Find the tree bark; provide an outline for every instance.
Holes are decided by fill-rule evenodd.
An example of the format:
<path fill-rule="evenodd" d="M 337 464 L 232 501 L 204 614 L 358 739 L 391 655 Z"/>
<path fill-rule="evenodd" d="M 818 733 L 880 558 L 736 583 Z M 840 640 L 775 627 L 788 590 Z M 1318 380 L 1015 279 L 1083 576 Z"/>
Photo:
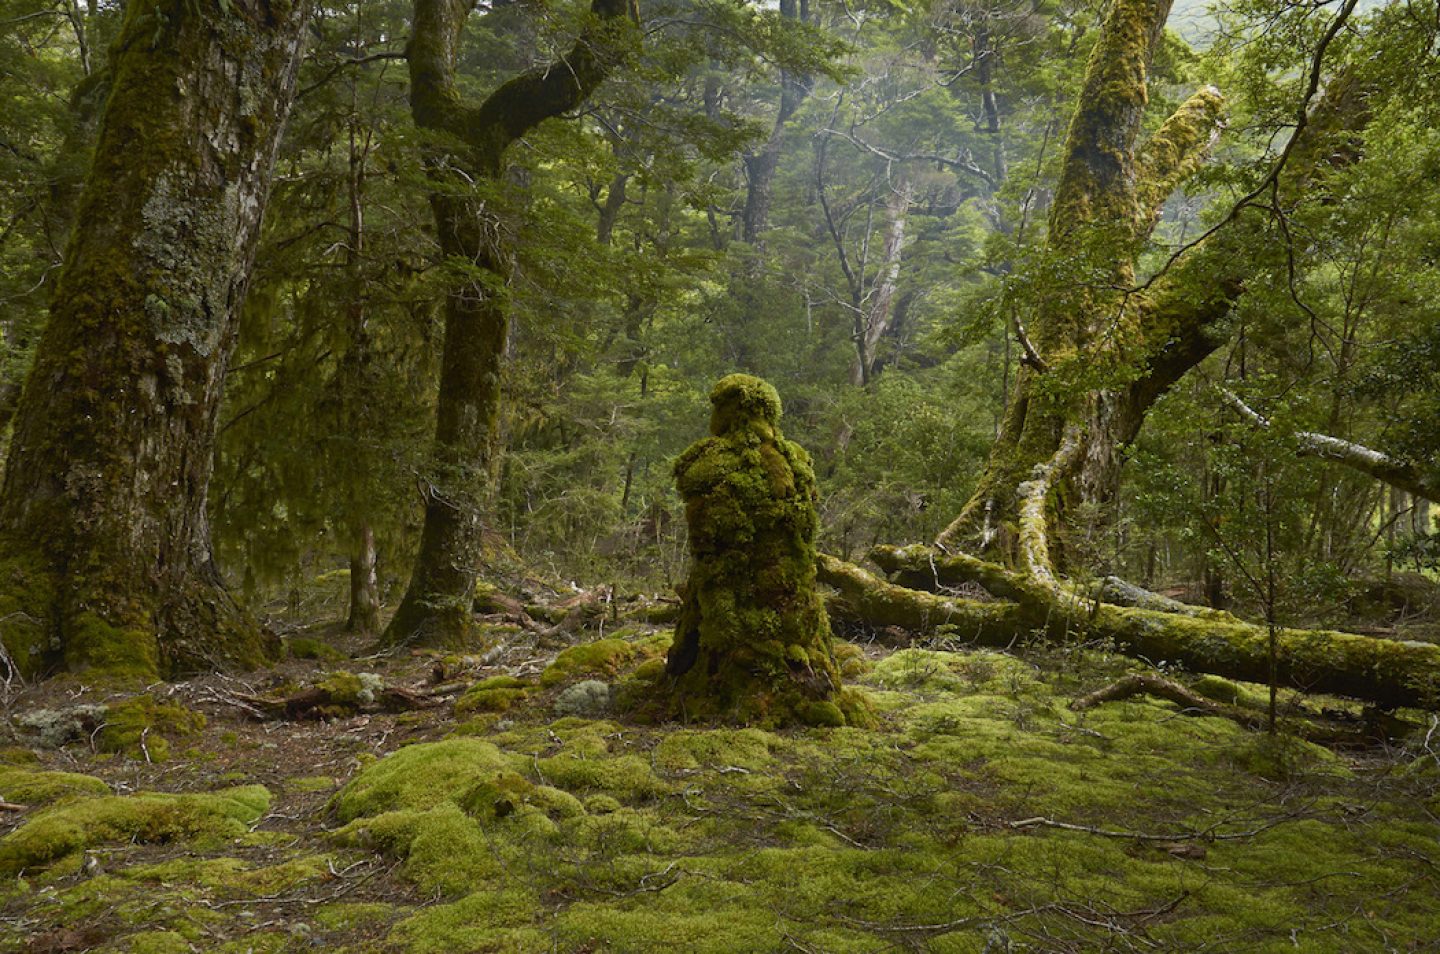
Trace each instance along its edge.
<path fill-rule="evenodd" d="M 886 204 L 886 230 L 881 267 L 867 307 L 862 302 L 856 309 L 856 327 L 853 335 L 857 352 L 851 371 L 851 383 L 856 386 L 867 386 L 874 376 L 879 342 L 890 329 L 895 312 L 896 291 L 898 287 L 910 205 L 913 190 L 908 178 L 902 176 L 891 192 Z"/>
<path fill-rule="evenodd" d="M 429 161 L 435 188 L 430 197 L 441 250 L 448 259 L 473 266 L 470 276 L 456 285 L 447 296 L 432 472 L 427 485 L 421 544 L 406 593 L 382 638 L 385 644 L 465 645 L 473 635 L 470 610 L 481 561 L 483 500 L 497 453 L 502 359 L 510 325 L 506 291 L 512 268 L 501 221 L 471 186 L 476 181 L 495 181 L 503 174 L 508 147 L 535 126 L 582 103 L 633 46 L 637 11 L 632 0 L 592 0 L 591 22 L 562 61 L 508 80 L 477 106 L 464 102 L 456 83 L 456 62 L 463 28 L 471 6 L 468 0 L 417 0 L 409 52 L 412 115 L 419 127 L 451 137 L 459 143 L 453 155 L 435 151 Z"/>
<path fill-rule="evenodd" d="M 373 528 L 368 524 L 362 524 L 356 531 L 349 562 L 350 574 L 350 601 L 346 628 L 349 632 L 370 635 L 378 634 L 381 630 L 379 589 L 377 571 L 377 555 Z"/>
<path fill-rule="evenodd" d="M 50 316 L 19 406 L 0 505 L 0 631 L 12 665 L 27 673 L 55 666 L 144 679 L 219 662 L 255 663 L 274 645 L 227 594 L 212 559 L 205 500 L 223 379 L 235 338 L 280 133 L 291 105 L 309 4 L 232 0 L 225 6 L 170 0 L 128 4 L 112 62 L 113 86 Z"/>

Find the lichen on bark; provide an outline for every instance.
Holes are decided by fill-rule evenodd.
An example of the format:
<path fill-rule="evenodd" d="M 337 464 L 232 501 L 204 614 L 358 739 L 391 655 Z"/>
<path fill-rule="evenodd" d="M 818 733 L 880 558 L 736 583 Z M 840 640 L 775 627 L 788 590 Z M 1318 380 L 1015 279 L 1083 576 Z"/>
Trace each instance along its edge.
<path fill-rule="evenodd" d="M 675 477 L 686 506 L 691 564 L 675 638 L 667 656 L 665 689 L 669 714 L 689 718 L 716 718 L 770 725 L 792 723 L 834 725 L 864 721 L 864 707 L 841 690 L 828 621 L 816 583 L 817 490 L 808 454 L 780 432 L 781 403 L 774 388 L 758 378 L 736 373 L 721 379 L 711 392 L 711 436 L 692 444 L 675 463 Z"/>

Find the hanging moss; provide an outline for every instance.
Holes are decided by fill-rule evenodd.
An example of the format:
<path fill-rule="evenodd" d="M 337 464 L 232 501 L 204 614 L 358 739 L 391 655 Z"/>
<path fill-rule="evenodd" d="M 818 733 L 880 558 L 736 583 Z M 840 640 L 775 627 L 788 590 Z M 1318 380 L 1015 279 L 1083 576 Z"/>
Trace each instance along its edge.
<path fill-rule="evenodd" d="M 817 491 L 809 457 L 799 445 L 784 439 L 780 431 L 781 403 L 775 388 L 758 378 L 736 373 L 721 379 L 712 390 L 711 436 L 692 445 L 675 463 L 675 477 L 686 506 L 692 564 L 684 590 L 684 605 L 666 664 L 666 714 L 686 718 L 717 718 L 768 725 L 791 723 L 833 725 L 865 720 L 863 707 L 842 696 L 828 621 L 816 584 Z"/>

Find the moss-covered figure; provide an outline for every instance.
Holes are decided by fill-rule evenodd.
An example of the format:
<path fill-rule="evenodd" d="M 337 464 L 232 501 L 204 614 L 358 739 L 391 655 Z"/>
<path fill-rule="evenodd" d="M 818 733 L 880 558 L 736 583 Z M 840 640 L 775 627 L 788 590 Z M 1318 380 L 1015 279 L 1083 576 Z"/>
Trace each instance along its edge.
<path fill-rule="evenodd" d="M 674 465 L 677 484 L 686 506 L 692 564 L 684 592 L 684 605 L 666 664 L 670 713 L 687 718 L 717 717 L 770 725 L 798 722 L 815 725 L 844 724 L 839 674 L 834 659 L 828 622 L 816 584 L 817 491 L 808 453 L 780 433 L 781 404 L 776 389 L 758 378 L 736 373 L 722 378 L 712 391 L 711 436 L 690 446 Z"/>

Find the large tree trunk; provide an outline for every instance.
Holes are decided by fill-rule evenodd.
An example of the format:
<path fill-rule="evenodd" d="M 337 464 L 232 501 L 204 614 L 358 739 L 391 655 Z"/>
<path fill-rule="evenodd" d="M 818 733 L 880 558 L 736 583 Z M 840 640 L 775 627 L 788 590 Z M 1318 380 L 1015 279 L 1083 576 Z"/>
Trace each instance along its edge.
<path fill-rule="evenodd" d="M 308 5 L 231 0 L 228 6 L 175 0 L 129 4 L 113 62 L 113 86 L 51 314 L 18 410 L 0 507 L 0 628 L 12 666 L 32 674 L 53 665 L 144 678 L 221 661 L 256 662 L 270 646 L 256 624 L 228 597 L 213 563 L 206 519 L 206 496 L 221 392 L 271 178 L 275 148 L 292 100 Z"/>
<path fill-rule="evenodd" d="M 1019 562 L 1020 489 L 1038 467 L 1053 459 L 1067 432 L 1079 443 L 1052 482 L 1053 494 L 1047 505 L 1057 518 L 1049 549 L 1058 568 L 1074 561 L 1084 529 L 1075 518 L 1082 513 L 1103 532 L 1118 490 L 1120 452 L 1135 439 L 1151 406 L 1167 389 L 1222 344 L 1214 330 L 1229 313 L 1255 265 L 1252 241 L 1268 218 L 1249 206 L 1157 279 L 1136 289 L 1134 258 L 1156 223 L 1162 202 L 1199 166 L 1219 125 L 1222 100 L 1214 89 L 1199 90 L 1142 146 L 1138 141 L 1149 59 L 1169 11 L 1169 0 L 1116 0 L 1095 48 L 1069 134 L 1051 219 L 1047 250 L 1058 279 L 1015 330 L 1025 357 L 999 436 L 971 499 L 935 542 L 946 549 L 962 548 L 1014 566 Z M 1332 147 L 1365 119 L 1364 90 L 1342 79 L 1332 82 L 1299 129 L 1272 191 L 1282 205 L 1296 201 L 1328 164 L 1344 160 L 1348 150 Z M 1098 380 L 1086 390 L 1078 382 Z"/>
<path fill-rule="evenodd" d="M 509 80 L 476 107 L 462 100 L 456 84 L 456 60 L 463 28 L 472 5 L 466 0 L 417 0 L 409 55 L 412 113 L 419 127 L 447 135 L 461 144 L 457 154 L 432 154 L 430 167 L 437 186 L 431 198 L 441 250 L 447 258 L 473 264 L 475 276 L 460 283 L 448 294 L 432 471 L 427 487 L 421 545 L 407 590 L 382 639 L 386 644 L 465 645 L 472 635 L 470 609 L 481 560 L 483 501 L 497 452 L 502 359 L 508 335 L 509 309 L 504 293 L 512 271 L 500 221 L 469 184 L 500 178 L 509 146 L 536 125 L 582 103 L 633 45 L 632 22 L 639 18 L 632 0 L 592 0 L 593 21 L 562 61 Z"/>

